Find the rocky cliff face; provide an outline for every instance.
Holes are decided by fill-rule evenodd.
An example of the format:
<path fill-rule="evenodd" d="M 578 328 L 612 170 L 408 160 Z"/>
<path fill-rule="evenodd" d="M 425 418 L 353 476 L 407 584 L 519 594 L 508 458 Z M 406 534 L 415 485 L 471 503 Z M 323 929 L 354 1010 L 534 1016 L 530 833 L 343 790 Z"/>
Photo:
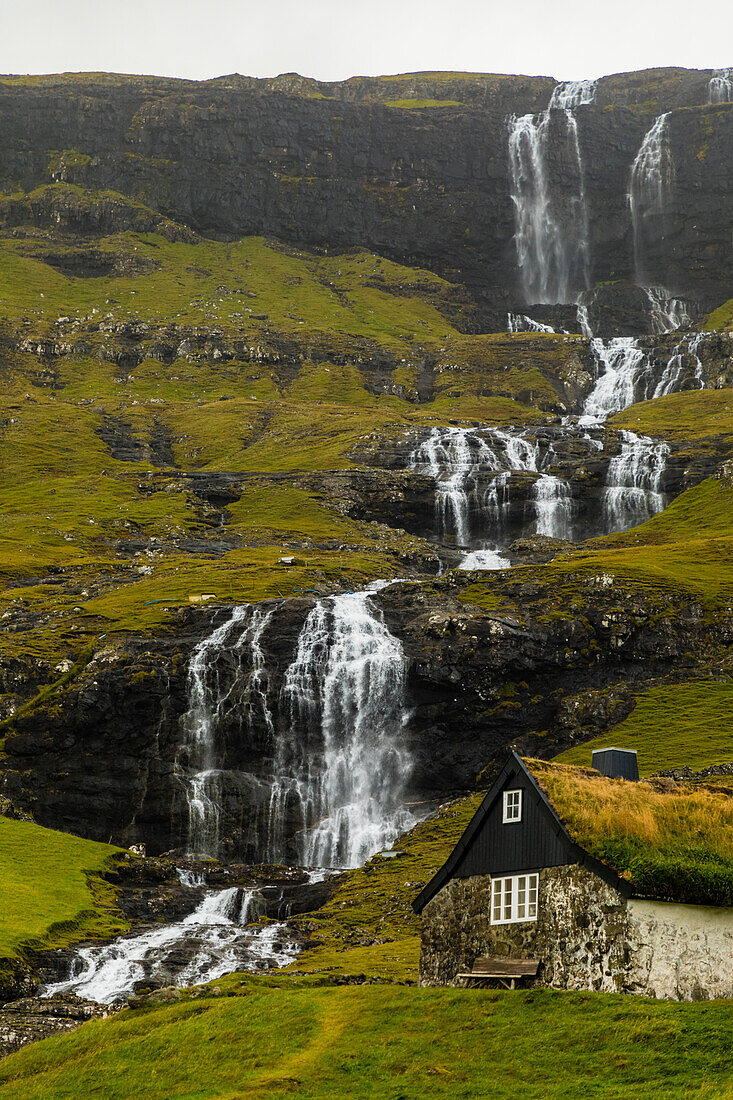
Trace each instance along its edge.
<path fill-rule="evenodd" d="M 365 247 L 409 263 L 422 265 L 470 284 L 498 330 L 500 315 L 519 300 L 507 147 L 507 118 L 546 108 L 553 86 L 547 78 L 453 78 L 418 74 L 406 80 L 360 81 L 324 86 L 295 77 L 259 82 L 236 77 L 199 84 L 153 79 L 97 79 L 0 85 L 0 182 L 7 191 L 63 180 L 88 188 L 121 191 L 204 234 L 225 238 L 265 233 L 295 244 L 332 250 Z M 633 246 L 627 194 L 631 165 L 655 116 L 671 109 L 669 139 L 676 174 L 667 224 L 647 258 L 652 279 L 692 298 L 716 302 L 732 275 L 729 241 L 732 228 L 729 164 L 733 149 L 733 106 L 707 104 L 707 74 L 677 70 L 655 70 L 600 80 L 595 102 L 576 111 L 588 209 L 592 283 L 634 277 Z M 563 142 L 558 138 L 550 149 L 550 166 L 562 175 Z M 439 106 L 419 107 L 426 98 Z"/>

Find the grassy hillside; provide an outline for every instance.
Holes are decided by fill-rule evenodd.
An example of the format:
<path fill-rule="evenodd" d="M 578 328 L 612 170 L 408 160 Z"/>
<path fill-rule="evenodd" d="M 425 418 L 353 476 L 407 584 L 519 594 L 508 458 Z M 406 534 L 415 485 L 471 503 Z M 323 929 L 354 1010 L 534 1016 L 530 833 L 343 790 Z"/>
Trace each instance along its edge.
<path fill-rule="evenodd" d="M 733 713 L 733 681 L 696 680 L 690 683 L 659 685 L 638 696 L 632 714 L 610 731 L 561 754 L 555 759 L 560 763 L 591 766 L 592 750 L 612 745 L 637 750 L 640 775 L 649 775 L 661 770 L 689 766 L 694 770 L 733 761 L 733 729 L 730 718 Z"/>
<path fill-rule="evenodd" d="M 92 1021 L 75 1033 L 26 1048 L 0 1064 L 0 1096 L 20 1100 L 67 1100 L 102 1091 L 107 1100 L 244 1097 L 294 1095 L 322 1100 L 356 1097 L 415 1100 L 428 1096 L 474 1098 L 487 1092 L 501 1100 L 513 1100 L 518 1091 L 537 1100 L 569 1100 L 588 1095 L 604 1100 L 666 1100 L 670 1097 L 723 1098 L 733 1091 L 733 1059 L 730 1048 L 733 1003 L 678 1004 L 598 994 L 506 993 L 472 990 L 355 987 L 288 990 L 251 985 L 245 997 L 203 1000 L 123 1014 L 105 1021 Z"/>
<path fill-rule="evenodd" d="M 60 946 L 88 936 L 115 934 L 126 929 L 120 913 L 114 907 L 115 890 L 99 874 L 109 867 L 119 849 L 41 827 L 30 822 L 13 820 L 0 816 L 0 958 L 13 958 L 23 946 Z"/>
<path fill-rule="evenodd" d="M 721 436 L 720 445 L 727 449 L 733 448 L 733 394 L 728 387 L 719 390 L 709 389 L 688 391 L 673 394 L 636 404 L 610 418 L 609 425 L 643 434 L 659 435 L 667 439 L 686 441 Z"/>

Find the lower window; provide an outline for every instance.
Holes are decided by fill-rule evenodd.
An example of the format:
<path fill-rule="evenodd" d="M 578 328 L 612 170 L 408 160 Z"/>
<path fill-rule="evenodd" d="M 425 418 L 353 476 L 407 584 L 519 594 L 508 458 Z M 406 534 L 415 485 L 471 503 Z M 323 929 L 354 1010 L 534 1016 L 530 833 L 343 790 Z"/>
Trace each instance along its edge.
<path fill-rule="evenodd" d="M 535 920 L 537 916 L 538 873 L 531 874 L 492 878 L 491 917 L 491 924 L 501 924 Z"/>

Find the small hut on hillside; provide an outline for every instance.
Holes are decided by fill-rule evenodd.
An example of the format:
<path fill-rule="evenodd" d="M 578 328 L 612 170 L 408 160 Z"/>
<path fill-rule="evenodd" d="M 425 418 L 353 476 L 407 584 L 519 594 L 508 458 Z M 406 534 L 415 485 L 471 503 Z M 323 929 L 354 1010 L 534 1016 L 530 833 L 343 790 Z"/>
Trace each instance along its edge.
<path fill-rule="evenodd" d="M 708 788 L 608 778 L 593 770 L 522 759 L 513 753 L 446 862 L 412 904 L 422 916 L 421 985 L 461 985 L 472 977 L 530 974 L 532 981 L 558 988 L 623 992 L 684 1000 L 733 997 L 733 796 Z"/>

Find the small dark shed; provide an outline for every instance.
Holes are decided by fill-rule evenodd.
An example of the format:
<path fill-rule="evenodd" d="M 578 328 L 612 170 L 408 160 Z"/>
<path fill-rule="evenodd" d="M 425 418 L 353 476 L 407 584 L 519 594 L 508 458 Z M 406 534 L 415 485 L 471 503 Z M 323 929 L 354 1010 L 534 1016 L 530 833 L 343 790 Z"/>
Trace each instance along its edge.
<path fill-rule="evenodd" d="M 639 775 L 636 751 L 614 747 L 599 750 L 594 750 L 592 754 L 592 767 L 605 776 L 612 778 L 621 778 L 632 781 L 639 780 Z"/>

